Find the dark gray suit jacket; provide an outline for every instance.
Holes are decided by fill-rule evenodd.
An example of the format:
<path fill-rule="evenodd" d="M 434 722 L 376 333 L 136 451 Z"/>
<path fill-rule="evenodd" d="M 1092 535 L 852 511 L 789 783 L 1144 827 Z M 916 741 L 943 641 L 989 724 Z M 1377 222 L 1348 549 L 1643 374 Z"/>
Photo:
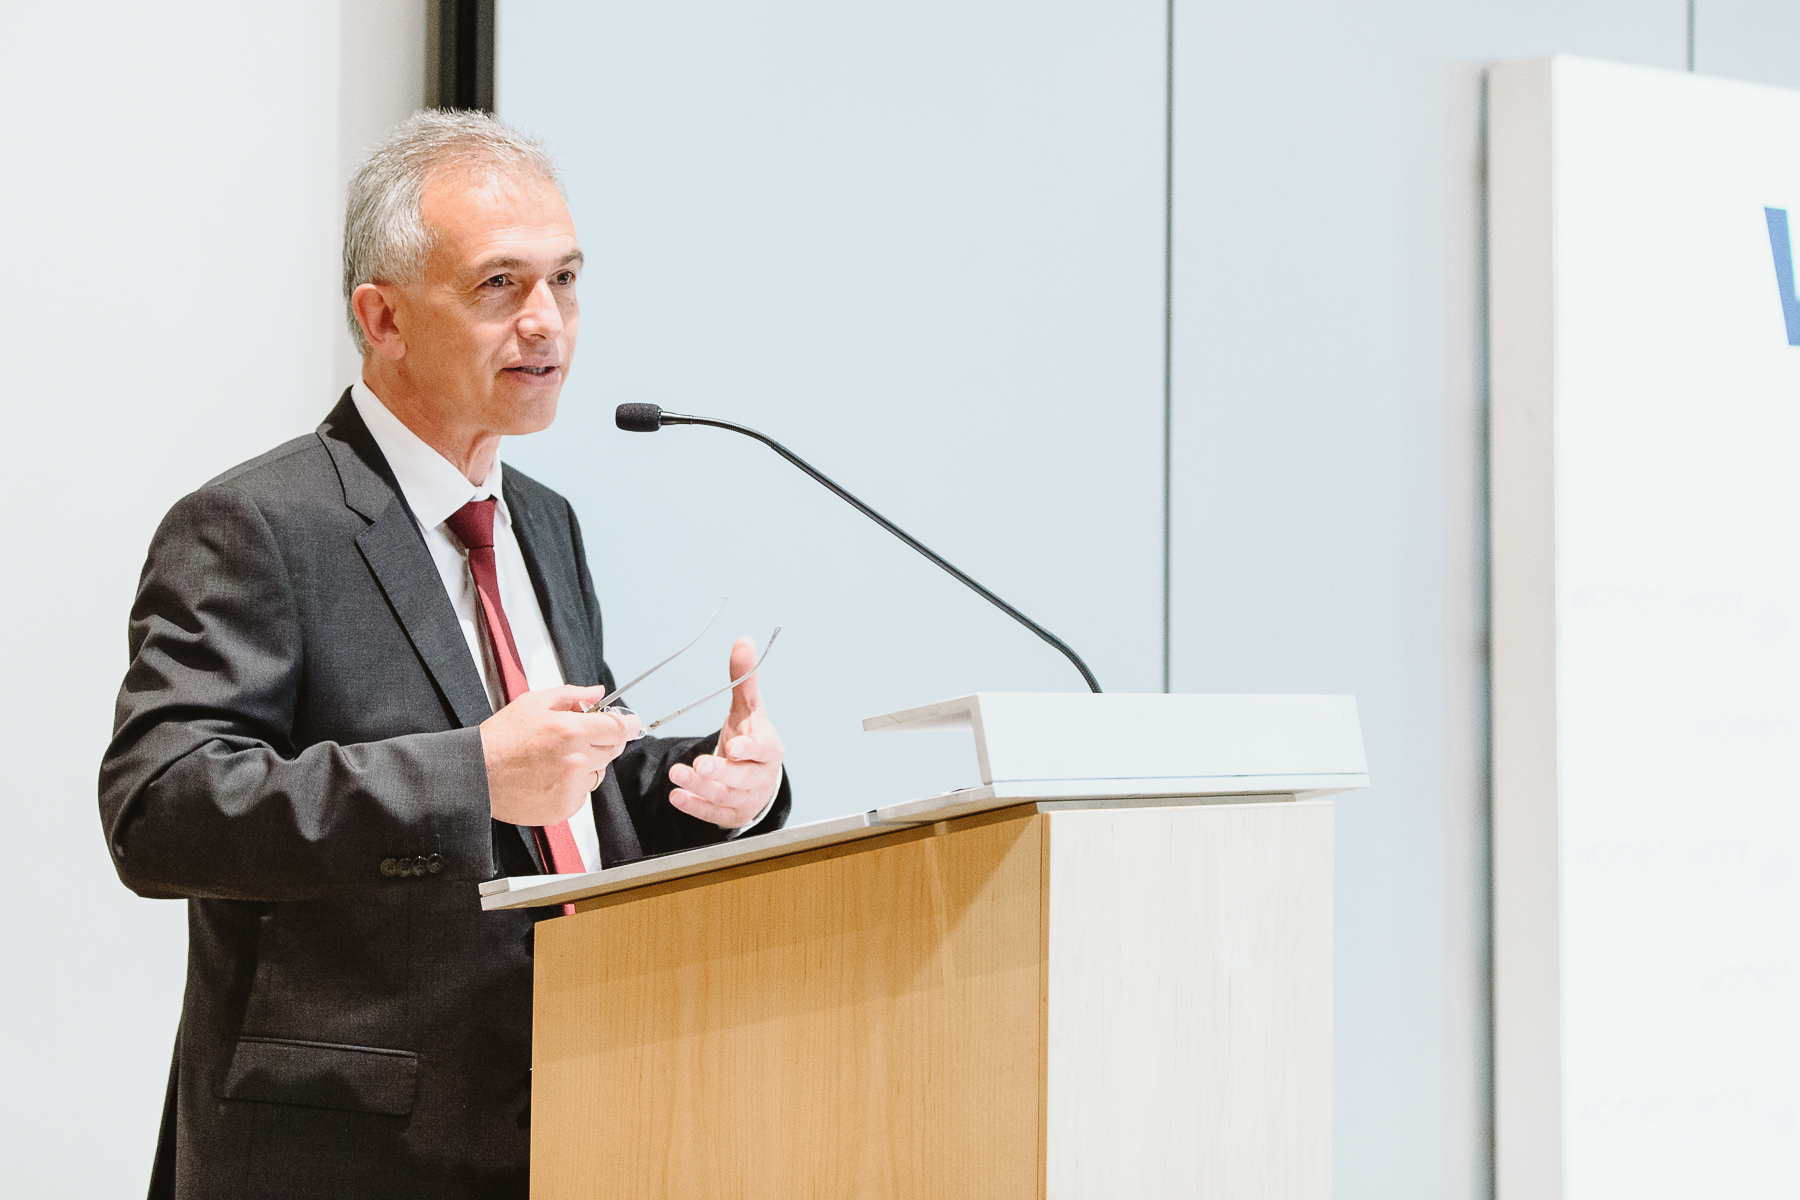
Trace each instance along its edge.
<path fill-rule="evenodd" d="M 492 713 L 486 691 L 428 550 L 392 474 L 346 394 L 318 430 L 222 475 L 175 505 L 153 539 L 131 618 L 129 664 L 100 778 L 100 811 L 119 877 L 140 895 L 188 900 L 190 964 L 151 1196 L 288 1198 L 525 1196 L 528 1146 L 532 929 L 539 914 L 479 910 L 478 881 L 541 870 L 529 836 L 491 820 L 478 724 Z M 575 517 L 563 498 L 509 468 L 505 498 L 567 682 L 612 684 L 602 656 L 601 617 Z M 712 739 L 641 739 L 614 763 L 592 799 L 606 863 L 722 840 L 724 832 L 669 806 L 667 767 L 713 749 Z M 790 806 L 786 781 L 774 809 L 754 832 L 780 827 Z M 416 870 L 384 874 L 386 859 Z"/>

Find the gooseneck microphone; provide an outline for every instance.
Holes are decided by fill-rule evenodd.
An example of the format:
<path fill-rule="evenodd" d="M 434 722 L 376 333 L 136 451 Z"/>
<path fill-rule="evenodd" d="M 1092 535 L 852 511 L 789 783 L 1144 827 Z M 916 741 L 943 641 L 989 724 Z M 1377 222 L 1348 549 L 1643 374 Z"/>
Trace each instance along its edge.
<path fill-rule="evenodd" d="M 1103 690 L 1086 664 L 1068 645 L 914 538 L 776 441 L 755 430 L 726 421 L 667 412 L 650 403 L 628 403 L 617 406 L 615 417 L 618 428 L 631 432 L 654 432 L 667 425 L 702 425 L 728 430 L 753 438 L 770 448 L 953 577 L 1021 624 L 1064 655 L 1079 671 L 1093 693 Z"/>

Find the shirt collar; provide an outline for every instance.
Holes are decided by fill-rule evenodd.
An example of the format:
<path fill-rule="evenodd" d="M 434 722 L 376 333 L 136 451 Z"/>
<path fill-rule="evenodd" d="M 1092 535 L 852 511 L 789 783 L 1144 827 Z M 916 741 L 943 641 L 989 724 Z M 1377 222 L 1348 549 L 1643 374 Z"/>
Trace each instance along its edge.
<path fill-rule="evenodd" d="M 472 485 L 461 471 L 404 424 L 359 378 L 352 385 L 350 397 L 394 474 L 407 503 L 421 526 L 428 530 L 437 527 L 469 501 L 496 497 L 498 519 L 511 523 L 503 495 L 502 467 L 497 457 L 487 479 L 480 485 Z"/>

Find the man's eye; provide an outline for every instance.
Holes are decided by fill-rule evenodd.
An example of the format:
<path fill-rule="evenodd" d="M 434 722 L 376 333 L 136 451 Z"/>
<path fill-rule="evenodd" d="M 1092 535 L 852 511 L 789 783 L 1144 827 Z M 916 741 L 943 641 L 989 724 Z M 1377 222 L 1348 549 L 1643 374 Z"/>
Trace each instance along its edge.
<path fill-rule="evenodd" d="M 508 277 L 503 274 L 491 277 L 484 281 L 483 287 L 504 287 L 508 281 Z"/>
<path fill-rule="evenodd" d="M 571 271 L 562 271 L 555 278 L 555 282 L 562 285 L 574 284 L 575 280 L 575 274 Z"/>

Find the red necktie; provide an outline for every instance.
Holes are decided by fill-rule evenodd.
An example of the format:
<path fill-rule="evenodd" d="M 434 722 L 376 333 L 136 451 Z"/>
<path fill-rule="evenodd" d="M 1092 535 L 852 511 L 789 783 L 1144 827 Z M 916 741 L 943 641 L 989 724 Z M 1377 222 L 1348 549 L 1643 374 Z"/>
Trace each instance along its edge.
<path fill-rule="evenodd" d="M 507 703 L 529 690 L 525 670 L 500 600 L 493 532 L 496 502 L 494 498 L 468 502 L 445 522 L 467 549 L 468 562 L 482 606 L 489 643 L 500 671 L 503 693 Z M 553 873 L 581 873 L 587 870 L 566 820 L 553 826 L 533 829 L 544 860 Z M 565 913 L 573 912 L 572 905 L 564 905 Z"/>

